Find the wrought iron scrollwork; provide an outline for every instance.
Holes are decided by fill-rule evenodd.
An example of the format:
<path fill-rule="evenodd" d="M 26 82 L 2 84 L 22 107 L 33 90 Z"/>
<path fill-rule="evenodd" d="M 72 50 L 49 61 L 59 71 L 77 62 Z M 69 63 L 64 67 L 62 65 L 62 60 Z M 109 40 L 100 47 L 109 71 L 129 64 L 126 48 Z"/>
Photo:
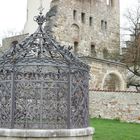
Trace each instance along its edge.
<path fill-rule="evenodd" d="M 38 128 L 45 129 L 52 129 L 81 128 L 88 127 L 88 91 L 89 71 L 89 67 L 73 55 L 70 51 L 71 47 L 66 48 L 62 46 L 54 39 L 44 31 L 42 25 L 46 20 L 41 12 L 39 16 L 35 17 L 35 21 L 38 23 L 39 27 L 36 32 L 29 36 L 24 41 L 19 44 L 14 45 L 7 51 L 3 55 L 0 59 L 0 128 L 23 128 L 34 129 Z"/>

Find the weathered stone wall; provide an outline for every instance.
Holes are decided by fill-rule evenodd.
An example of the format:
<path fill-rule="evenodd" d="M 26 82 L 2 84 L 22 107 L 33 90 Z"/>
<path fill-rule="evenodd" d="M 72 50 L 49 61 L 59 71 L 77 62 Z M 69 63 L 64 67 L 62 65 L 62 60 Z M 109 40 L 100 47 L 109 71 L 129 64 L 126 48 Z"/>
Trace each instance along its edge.
<path fill-rule="evenodd" d="M 42 0 L 42 6 L 46 9 L 42 12 L 46 12 L 49 8 L 46 4 L 50 5 L 50 10 L 46 15 L 47 21 L 45 28 L 47 31 L 51 31 L 52 35 L 55 36 L 57 41 L 64 45 L 68 45 L 73 46 L 73 51 L 75 50 L 79 54 L 83 56 L 91 56 L 93 57 L 85 61 L 91 66 L 91 74 L 90 87 L 97 89 L 109 89 L 126 90 L 126 71 L 125 67 L 121 64 L 109 61 L 102 60 L 104 55 L 108 56 L 108 53 L 112 54 L 119 53 L 120 41 L 120 24 L 119 0 L 109 0 L 113 2 L 108 5 L 106 0 L 47 0 Z M 33 21 L 32 19 L 34 15 L 37 15 L 37 5 L 39 8 L 40 1 L 36 2 L 35 4 L 33 0 L 28 0 L 28 17 L 25 28 L 28 24 L 29 33 L 33 28 Z M 111 78 L 115 80 L 113 85 L 108 85 L 112 82 L 108 82 Z M 82 13 L 84 13 L 84 23 L 82 20 Z M 75 49 L 74 46 L 75 42 L 77 44 Z M 107 25 L 106 30 L 105 27 L 105 21 Z M 92 18 L 91 25 L 90 22 L 90 18 Z M 103 29 L 102 26 L 102 22 L 103 20 Z M 93 59 L 96 57 L 98 59 Z M 28 32 L 28 30 L 25 31 Z"/>
<path fill-rule="evenodd" d="M 90 110 L 90 116 L 93 117 L 98 117 L 112 119 L 119 119 L 125 121 L 132 122 L 136 122 L 140 123 L 140 93 L 132 92 L 127 92 L 123 91 L 119 92 L 101 91 L 91 91 L 89 92 L 89 96 L 90 106 L 89 104 Z"/>
<path fill-rule="evenodd" d="M 80 53 L 86 55 L 86 56 L 91 55 L 91 44 L 95 45 L 96 56 L 102 58 L 103 56 L 103 51 L 105 48 L 111 53 L 119 52 L 120 41 L 119 30 L 120 26 L 119 19 L 119 0 L 114 0 L 113 6 L 106 5 L 106 1 L 83 0 L 58 0 L 57 7 L 58 7 L 57 12 L 57 17 L 55 21 L 55 26 L 53 29 L 54 34 L 59 42 L 60 42 L 65 45 L 70 45 L 74 46 L 74 42 L 78 42 L 78 49 L 77 47 L 78 53 Z M 101 28 L 101 22 L 102 20 L 107 22 L 107 29 L 105 30 Z M 81 13 L 85 13 L 85 19 L 84 23 L 82 23 L 81 18 Z M 89 24 L 90 21 L 89 18 L 92 17 L 92 25 Z M 75 20 L 73 13 L 74 9 L 76 11 Z"/>
<path fill-rule="evenodd" d="M 18 35 L 10 37 L 4 38 L 2 41 L 2 47 L 0 49 L 2 52 L 8 49 L 12 46 L 12 42 L 17 41 L 19 43 L 25 39 L 28 35 L 29 34 L 21 34 L 23 35 Z"/>
<path fill-rule="evenodd" d="M 106 49 L 111 53 L 119 52 L 119 42 L 120 44 L 119 37 L 119 0 L 113 0 L 113 5 L 107 5 L 106 1 L 84 0 L 42 0 L 42 5 L 45 9 L 44 8 L 43 15 L 49 10 L 50 11 L 46 14 L 47 22 L 44 29 L 51 32 L 53 36 L 55 36 L 57 41 L 64 45 L 74 46 L 74 42 L 77 42 L 77 53 L 83 55 L 82 59 L 92 67 L 90 72 L 91 78 L 90 83 L 90 87 L 94 89 L 103 89 L 126 90 L 126 69 L 124 65 L 120 63 L 110 61 L 103 59 L 103 50 Z M 40 5 L 41 0 L 36 0 L 36 3 L 32 0 L 27 0 L 27 21 L 25 27 L 24 32 L 29 32 L 30 33 L 35 31 L 37 27 L 35 22 L 33 21 L 33 17 L 38 14 L 37 11 Z M 3 47 L 4 49 L 11 45 L 12 40 L 20 40 L 25 37 L 23 36 L 17 36 L 6 39 L 3 42 Z M 101 24 L 102 20 L 107 22 L 107 30 L 102 29 Z M 85 13 L 85 20 L 83 24 L 81 13 Z M 95 46 L 94 50 L 92 50 L 95 55 L 91 54 L 91 45 Z M 90 16 L 92 19 L 92 23 L 90 26 Z M 74 17 L 74 11 L 76 12 Z"/>
<path fill-rule="evenodd" d="M 105 49 L 109 51 L 107 52 L 114 53 L 119 53 L 120 41 L 120 13 L 119 0 L 111 0 L 109 1 L 113 3 L 107 4 L 106 0 L 100 1 L 102 0 L 42 0 L 42 6 L 44 9 L 43 13 L 45 13 L 49 11 L 50 7 L 57 6 L 58 9 L 57 14 L 54 18 L 55 18 L 54 22 L 55 26 L 53 28 L 53 35 L 55 35 L 58 41 L 65 45 L 68 44 L 74 46 L 74 42 L 78 42 L 78 46 L 77 50 L 79 54 L 80 53 L 86 55 L 91 55 L 91 50 L 91 45 L 94 45 L 95 49 L 96 50 L 92 50 L 93 51 L 96 53 L 96 56 L 102 58 L 103 56 L 103 50 Z M 36 0 L 34 3 L 34 0 L 27 0 L 27 19 L 24 30 L 24 33 L 31 33 L 36 29 L 36 25 L 33 21 L 33 17 L 37 14 L 37 10 L 40 6 L 40 0 Z M 82 13 L 84 13 L 84 17 L 82 22 Z M 75 12 L 75 17 L 74 14 L 74 10 Z M 52 24 L 52 19 L 51 22 Z"/>
<path fill-rule="evenodd" d="M 110 75 L 113 77 L 113 75 L 119 80 L 114 79 L 110 80 L 110 83 L 111 84 L 115 86 L 112 90 L 126 90 L 126 73 L 127 73 L 125 65 L 122 63 L 115 62 L 101 59 L 90 57 L 80 57 L 82 61 L 83 60 L 86 63 L 91 67 L 90 72 L 90 89 L 94 89 L 99 90 L 104 89 L 109 90 L 109 87 L 110 85 L 108 85 L 109 83 L 107 80 Z M 113 83 L 114 82 L 116 83 Z"/>

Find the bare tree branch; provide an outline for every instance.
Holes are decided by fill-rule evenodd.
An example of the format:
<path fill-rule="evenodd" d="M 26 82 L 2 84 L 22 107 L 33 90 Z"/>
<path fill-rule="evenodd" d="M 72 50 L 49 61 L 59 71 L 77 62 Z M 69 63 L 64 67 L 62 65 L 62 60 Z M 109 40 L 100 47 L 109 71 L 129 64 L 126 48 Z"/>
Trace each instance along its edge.
<path fill-rule="evenodd" d="M 140 7 L 136 7 L 136 9 L 131 10 L 129 9 L 125 15 L 125 17 L 127 20 L 129 24 L 128 24 L 129 26 L 122 29 L 130 33 L 130 36 L 134 38 L 131 38 L 131 40 L 126 42 L 127 50 L 127 52 L 123 55 L 122 62 L 124 62 L 125 63 L 128 70 L 131 75 L 130 77 L 129 75 L 128 85 L 131 86 L 136 87 L 137 90 L 139 90 L 140 84 Z"/>

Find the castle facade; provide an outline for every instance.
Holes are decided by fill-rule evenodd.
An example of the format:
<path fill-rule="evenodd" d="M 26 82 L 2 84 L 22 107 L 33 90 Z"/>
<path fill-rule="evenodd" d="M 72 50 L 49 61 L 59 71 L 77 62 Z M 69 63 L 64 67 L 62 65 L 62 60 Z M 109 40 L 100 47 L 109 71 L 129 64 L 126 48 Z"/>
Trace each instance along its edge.
<path fill-rule="evenodd" d="M 117 56 L 120 51 L 120 9 L 119 0 L 34 0 L 27 0 L 27 20 L 25 24 L 24 34 L 30 33 L 29 34 L 33 33 L 36 29 L 37 25 L 36 26 L 33 20 L 33 17 L 38 14 L 38 8 L 44 8 L 43 12 L 46 16 L 47 22 L 44 28 L 54 36 L 59 43 L 65 46 L 72 46 L 72 51 L 83 61 L 89 64 L 91 68 L 90 75 L 91 73 L 90 80 L 90 89 L 111 90 L 126 90 L 126 69 L 124 64 L 117 62 Z"/>

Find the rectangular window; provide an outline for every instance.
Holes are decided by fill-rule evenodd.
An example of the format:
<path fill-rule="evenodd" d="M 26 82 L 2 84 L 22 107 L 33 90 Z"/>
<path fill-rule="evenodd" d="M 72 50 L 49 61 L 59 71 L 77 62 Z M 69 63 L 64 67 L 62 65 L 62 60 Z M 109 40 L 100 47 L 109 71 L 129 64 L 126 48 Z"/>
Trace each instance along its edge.
<path fill-rule="evenodd" d="M 91 56 L 95 56 L 94 57 L 96 56 L 95 45 L 92 44 L 91 47 Z"/>
<path fill-rule="evenodd" d="M 115 1 L 111 0 L 106 0 L 107 7 L 108 6 L 113 7 L 113 2 Z"/>
<path fill-rule="evenodd" d="M 105 23 L 105 30 L 107 30 L 107 21 L 105 21 L 104 25 Z"/>
<path fill-rule="evenodd" d="M 104 22 L 105 21 L 101 20 L 101 29 L 104 30 Z"/>
<path fill-rule="evenodd" d="M 78 50 L 78 42 L 74 42 L 74 53 L 77 54 Z"/>
<path fill-rule="evenodd" d="M 84 23 L 85 23 L 85 13 L 81 13 L 81 22 Z"/>
<path fill-rule="evenodd" d="M 110 4 L 113 8 L 114 5 L 113 0 L 110 0 Z"/>
<path fill-rule="evenodd" d="M 106 0 L 106 4 L 109 5 L 110 5 L 110 0 Z"/>
<path fill-rule="evenodd" d="M 77 11 L 75 10 L 73 10 L 73 19 L 76 20 L 77 18 Z"/>
<path fill-rule="evenodd" d="M 101 30 L 106 31 L 108 27 L 107 22 L 108 21 L 101 20 Z"/>
<path fill-rule="evenodd" d="M 93 22 L 93 18 L 91 16 L 89 19 L 89 25 L 92 26 Z"/>

